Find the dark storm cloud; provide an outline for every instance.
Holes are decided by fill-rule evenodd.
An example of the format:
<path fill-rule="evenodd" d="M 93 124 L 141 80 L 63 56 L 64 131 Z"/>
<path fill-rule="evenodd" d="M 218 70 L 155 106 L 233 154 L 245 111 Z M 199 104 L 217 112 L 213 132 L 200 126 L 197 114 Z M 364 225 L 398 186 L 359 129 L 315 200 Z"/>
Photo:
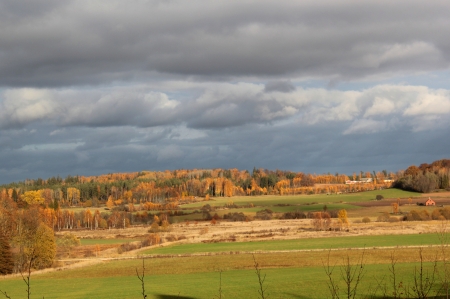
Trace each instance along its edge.
<path fill-rule="evenodd" d="M 196 1 L 106 1 L 0 0 L 0 165 L 0 182 L 70 174 L 91 175 L 111 172 L 215 167 L 249 169 L 259 167 L 309 172 L 347 172 L 385 169 L 392 170 L 448 157 L 449 139 L 444 139 L 450 128 L 450 92 L 447 85 L 450 62 L 450 34 L 449 3 L 442 1 L 331 1 Z M 444 88 L 432 87 L 430 82 L 439 82 Z"/>
<path fill-rule="evenodd" d="M 0 168 L 0 176 L 4 183 L 7 178 L 22 179 L 29 177 L 47 177 L 59 174 L 63 176 L 70 174 L 90 175 L 106 173 L 114 171 L 136 171 L 147 169 L 210 168 L 217 167 L 251 169 L 255 166 L 271 169 L 284 169 L 308 172 L 337 172 L 350 174 L 355 171 L 390 170 L 404 169 L 414 160 L 418 158 L 427 161 L 437 156 L 443 157 L 450 143 L 444 139 L 441 146 L 433 146 L 431 151 L 430 143 L 440 139 L 447 130 L 438 127 L 435 131 L 414 133 L 407 130 L 361 135 L 341 135 L 339 126 L 317 126 L 299 125 L 295 127 L 288 125 L 250 125 L 218 131 L 210 130 L 200 137 L 191 139 L 173 139 L 165 138 L 147 143 L 143 138 L 147 129 L 139 129 L 127 132 L 129 138 L 123 138 L 119 131 L 116 142 L 113 137 L 108 137 L 104 147 L 75 149 L 77 145 L 70 147 L 37 148 L 29 147 L 25 149 L 10 151 L 1 150 L 0 157 L 4 162 Z M 100 138 L 106 133 L 101 131 L 89 131 Z M 61 140 L 67 138 L 68 134 L 60 136 Z M 84 135 L 80 132 L 74 135 Z M 422 143 L 427 140 L 427 145 Z"/>
<path fill-rule="evenodd" d="M 264 90 L 266 92 L 278 91 L 281 92 L 290 92 L 295 90 L 295 86 L 289 81 L 270 81 L 266 83 Z"/>
<path fill-rule="evenodd" d="M 176 75 L 223 76 L 274 76 L 286 74 L 342 80 L 375 76 L 382 76 L 448 68 L 450 60 L 448 2 L 432 1 L 425 5 L 420 1 L 371 2 L 329 1 L 318 3 L 311 1 L 235 1 L 134 1 L 125 3 L 121 1 L 49 1 L 41 0 L 18 6 L 18 2 L 2 1 L 0 12 L 0 86 L 56 86 L 105 83 L 117 80 L 147 80 L 158 72 Z"/>

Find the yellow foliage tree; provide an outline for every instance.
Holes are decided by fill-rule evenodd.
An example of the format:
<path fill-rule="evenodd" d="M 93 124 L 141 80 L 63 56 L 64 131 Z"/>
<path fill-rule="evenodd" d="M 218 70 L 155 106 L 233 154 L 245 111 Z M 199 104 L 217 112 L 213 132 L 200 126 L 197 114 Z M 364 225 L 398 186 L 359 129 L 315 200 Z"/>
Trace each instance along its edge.
<path fill-rule="evenodd" d="M 23 194 L 22 199 L 31 205 L 34 204 L 43 204 L 45 200 L 42 196 L 40 191 L 28 191 Z"/>
<path fill-rule="evenodd" d="M 80 191 L 79 189 L 70 187 L 71 188 L 67 188 L 67 200 L 70 205 L 74 205 L 78 204 L 78 203 L 80 199 Z"/>
<path fill-rule="evenodd" d="M 109 196 L 108 201 L 107 199 L 106 205 L 108 208 L 112 208 L 114 205 L 114 203 L 112 197 L 113 196 Z"/>
<path fill-rule="evenodd" d="M 338 218 L 342 226 L 343 225 L 344 225 L 348 227 L 349 223 L 348 220 L 347 211 L 344 209 L 340 210 L 339 210 L 338 214 Z"/>
<path fill-rule="evenodd" d="M 132 191 L 126 191 L 123 196 L 126 202 L 129 203 L 133 203 L 133 195 Z"/>

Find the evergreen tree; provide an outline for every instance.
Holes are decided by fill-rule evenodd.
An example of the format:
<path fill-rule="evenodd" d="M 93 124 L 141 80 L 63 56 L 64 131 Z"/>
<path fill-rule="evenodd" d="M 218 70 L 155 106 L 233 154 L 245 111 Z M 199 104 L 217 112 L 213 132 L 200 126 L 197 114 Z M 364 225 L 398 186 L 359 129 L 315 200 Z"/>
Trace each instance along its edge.
<path fill-rule="evenodd" d="M 18 200 L 18 194 L 15 188 L 14 189 L 13 187 L 12 198 L 14 201 L 15 202 L 19 201 Z"/>
<path fill-rule="evenodd" d="M 0 231 L 0 275 L 4 275 L 13 273 L 14 264 L 12 254 L 11 252 L 9 243 L 5 235 Z"/>

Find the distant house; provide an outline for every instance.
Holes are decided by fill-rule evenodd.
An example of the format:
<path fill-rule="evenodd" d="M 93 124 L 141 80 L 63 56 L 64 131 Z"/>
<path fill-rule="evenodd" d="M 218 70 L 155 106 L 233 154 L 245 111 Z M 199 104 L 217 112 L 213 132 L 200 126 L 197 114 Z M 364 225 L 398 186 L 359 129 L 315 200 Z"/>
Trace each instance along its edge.
<path fill-rule="evenodd" d="M 427 206 L 434 206 L 436 205 L 435 201 L 430 198 L 425 202 L 426 207 Z"/>
<path fill-rule="evenodd" d="M 361 178 L 361 179 L 357 181 L 351 180 L 346 180 L 345 184 L 357 184 L 368 183 L 372 183 L 373 181 L 373 179 L 371 178 Z"/>
<path fill-rule="evenodd" d="M 361 178 L 361 182 L 365 183 L 369 183 L 373 182 L 373 179 L 371 178 Z"/>
<path fill-rule="evenodd" d="M 424 202 L 423 201 L 421 202 L 417 202 L 417 205 L 422 206 L 434 206 L 436 205 L 435 201 L 430 198 L 428 198 L 428 200 Z"/>

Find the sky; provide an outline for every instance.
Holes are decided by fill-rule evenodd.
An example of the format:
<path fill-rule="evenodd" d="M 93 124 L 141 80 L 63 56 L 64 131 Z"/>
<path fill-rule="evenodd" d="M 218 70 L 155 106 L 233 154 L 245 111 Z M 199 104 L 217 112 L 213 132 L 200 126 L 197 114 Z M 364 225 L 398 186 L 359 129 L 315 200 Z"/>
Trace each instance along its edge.
<path fill-rule="evenodd" d="M 162 0 L 0 0 L 0 183 L 70 175 L 97 175 L 115 172 L 132 172 L 144 170 L 233 168 L 244 169 L 263 168 L 318 173 L 350 173 L 362 171 L 393 171 L 450 157 L 450 1 L 384 0 L 353 1 L 231 0 L 200 1 Z"/>

